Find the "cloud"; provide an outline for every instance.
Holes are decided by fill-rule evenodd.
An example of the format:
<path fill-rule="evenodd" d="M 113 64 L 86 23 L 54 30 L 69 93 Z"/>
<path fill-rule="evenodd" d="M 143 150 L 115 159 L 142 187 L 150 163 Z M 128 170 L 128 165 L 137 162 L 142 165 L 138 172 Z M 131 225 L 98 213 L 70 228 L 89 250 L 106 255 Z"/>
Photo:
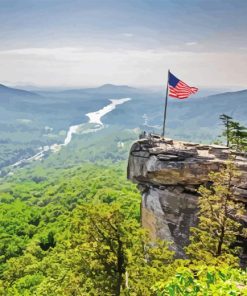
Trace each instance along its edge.
<path fill-rule="evenodd" d="M 131 33 L 123 33 L 124 38 L 125 37 L 130 37 L 128 38 L 135 36 Z"/>
<path fill-rule="evenodd" d="M 191 46 L 199 44 L 198 43 L 194 41 L 190 42 L 187 42 L 185 43 L 187 46 Z"/>
<path fill-rule="evenodd" d="M 180 78 L 196 86 L 210 86 L 214 87 L 227 86 L 247 86 L 247 52 L 240 51 L 236 52 L 202 52 L 151 50 L 102 50 L 101 48 L 79 47 L 59 47 L 55 48 L 24 48 L 0 51 L 0 81 L 8 81 L 13 84 L 32 84 L 41 86 L 74 87 L 98 85 L 106 83 L 137 85 L 147 86 L 154 85 L 164 85 L 166 82 L 166 73 L 169 68 Z"/>
<path fill-rule="evenodd" d="M 4 56 L 4 55 L 8 56 L 19 57 L 23 56 L 24 58 L 28 57 L 33 59 L 38 58 L 42 58 L 58 60 L 71 61 L 80 59 L 79 58 L 78 54 L 79 55 L 83 53 L 83 48 L 65 47 L 61 47 L 63 48 L 25 48 L 8 50 L 0 51 L 0 56 Z"/>

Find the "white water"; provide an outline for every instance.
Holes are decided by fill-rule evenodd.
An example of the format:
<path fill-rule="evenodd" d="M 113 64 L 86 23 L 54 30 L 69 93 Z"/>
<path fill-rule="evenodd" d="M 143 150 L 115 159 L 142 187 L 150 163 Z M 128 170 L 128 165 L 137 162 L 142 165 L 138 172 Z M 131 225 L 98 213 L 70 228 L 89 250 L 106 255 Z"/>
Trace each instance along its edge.
<path fill-rule="evenodd" d="M 77 133 L 79 126 L 80 125 L 73 125 L 75 126 L 70 126 L 70 127 L 67 133 L 66 137 L 64 141 L 64 144 L 61 144 L 65 146 L 68 145 L 71 141 L 72 139 L 72 135 L 76 133 Z"/>
<path fill-rule="evenodd" d="M 69 129 L 67 133 L 63 144 L 54 144 L 50 146 L 47 146 L 41 147 L 39 152 L 31 157 L 22 159 L 10 166 L 11 167 L 16 167 L 24 163 L 34 160 L 38 160 L 43 158 L 45 154 L 49 151 L 55 152 L 59 151 L 62 147 L 67 145 L 71 142 L 73 135 L 79 133 L 81 128 L 86 124 L 80 124 L 78 125 L 74 125 L 69 127 Z M 80 133 L 82 133 L 82 134 L 99 131 L 103 128 L 104 128 L 104 124 L 101 122 L 101 118 L 108 113 L 112 111 L 116 108 L 117 105 L 120 105 L 132 99 L 130 98 L 124 98 L 120 99 L 112 99 L 110 104 L 95 112 L 91 112 L 86 114 L 86 115 L 89 119 L 88 123 L 91 124 L 95 124 L 94 128 L 89 128 Z"/>
<path fill-rule="evenodd" d="M 111 102 L 112 103 L 106 106 L 100 110 L 95 112 L 88 113 L 85 115 L 89 117 L 89 123 L 93 123 L 101 125 L 103 125 L 102 121 L 101 123 L 101 118 L 108 113 L 115 109 L 117 105 L 123 104 L 124 103 L 132 99 L 129 98 L 122 98 L 124 99 L 120 99 L 110 100 Z"/>
<path fill-rule="evenodd" d="M 116 108 L 117 105 L 120 105 L 132 99 L 128 98 L 123 98 L 121 99 L 112 99 L 110 104 L 95 112 L 87 113 L 86 115 L 89 119 L 88 123 L 95 124 L 96 124 L 96 128 L 87 130 L 82 133 L 84 133 L 93 132 L 103 128 L 104 126 L 102 122 L 101 123 L 101 118 L 108 113 L 112 111 Z M 78 133 L 83 124 L 78 124 L 80 125 L 75 125 L 70 127 L 68 131 L 65 139 L 63 144 L 60 145 L 65 146 L 70 143 L 72 139 L 72 135 Z"/>

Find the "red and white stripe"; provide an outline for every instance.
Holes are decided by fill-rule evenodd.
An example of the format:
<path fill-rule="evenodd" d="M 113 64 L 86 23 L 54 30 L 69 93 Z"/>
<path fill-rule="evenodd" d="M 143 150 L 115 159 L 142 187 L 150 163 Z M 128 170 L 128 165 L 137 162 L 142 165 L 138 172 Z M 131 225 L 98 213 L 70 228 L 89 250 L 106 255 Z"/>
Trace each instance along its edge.
<path fill-rule="evenodd" d="M 176 86 L 177 87 L 173 87 L 169 85 L 169 96 L 174 98 L 183 99 L 188 98 L 191 94 L 195 94 L 198 90 L 198 88 L 189 86 L 185 83 L 181 81 L 179 81 Z"/>

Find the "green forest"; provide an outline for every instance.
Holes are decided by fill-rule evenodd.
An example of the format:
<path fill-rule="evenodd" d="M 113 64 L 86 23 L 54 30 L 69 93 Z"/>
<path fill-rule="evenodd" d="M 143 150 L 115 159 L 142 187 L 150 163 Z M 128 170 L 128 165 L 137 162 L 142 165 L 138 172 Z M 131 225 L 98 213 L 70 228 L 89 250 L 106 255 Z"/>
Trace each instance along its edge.
<path fill-rule="evenodd" d="M 168 243 L 160 241 L 151 242 L 148 234 L 140 225 L 140 194 L 135 185 L 126 180 L 126 162 L 104 165 L 86 163 L 68 168 L 48 168 L 41 164 L 21 170 L 6 179 L 0 186 L 0 261 L 0 295 L 148 295 L 247 295 L 247 273 L 239 268 L 238 255 L 241 250 L 228 247 L 239 233 L 239 224 L 226 218 L 224 241 L 219 252 L 219 241 L 217 236 L 212 236 L 213 232 L 221 229 L 221 221 L 215 220 L 205 200 L 210 196 L 213 204 L 218 201 L 214 211 L 219 213 L 218 217 L 224 217 L 223 204 L 230 208 L 233 203 L 226 198 L 229 192 L 221 187 L 219 181 L 223 178 L 227 181 L 230 175 L 235 173 L 235 169 L 230 165 L 224 171 L 210 175 L 214 183 L 213 188 L 200 188 L 201 197 L 199 202 L 201 219 L 198 228 L 192 229 L 191 244 L 187 249 L 187 259 L 176 259 Z M 238 208 L 239 213 L 243 210 L 241 203 Z"/>

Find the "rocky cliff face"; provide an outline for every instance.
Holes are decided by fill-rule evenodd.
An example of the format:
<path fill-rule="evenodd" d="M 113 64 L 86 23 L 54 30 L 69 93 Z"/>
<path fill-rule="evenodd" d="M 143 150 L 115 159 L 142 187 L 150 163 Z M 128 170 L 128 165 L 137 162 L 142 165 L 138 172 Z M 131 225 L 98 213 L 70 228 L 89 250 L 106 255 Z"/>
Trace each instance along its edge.
<path fill-rule="evenodd" d="M 197 191 L 199 186 L 208 182 L 208 173 L 212 171 L 219 171 L 224 165 L 230 155 L 235 155 L 235 164 L 241 172 L 241 176 L 234 185 L 234 192 L 237 198 L 247 204 L 247 158 L 242 154 L 231 151 L 226 147 L 211 145 L 204 145 L 182 142 L 156 137 L 150 137 L 138 141 L 133 144 L 129 155 L 128 172 L 128 178 L 134 182 L 137 183 L 142 195 L 142 225 L 150 230 L 150 234 L 153 239 L 158 238 L 172 241 L 178 256 L 184 256 L 183 247 L 189 243 L 189 228 L 196 225 L 197 221 L 196 213 L 198 196 Z M 242 221 L 247 227 L 247 215 Z M 247 242 L 242 242 L 246 247 L 245 251 L 247 256 Z"/>

